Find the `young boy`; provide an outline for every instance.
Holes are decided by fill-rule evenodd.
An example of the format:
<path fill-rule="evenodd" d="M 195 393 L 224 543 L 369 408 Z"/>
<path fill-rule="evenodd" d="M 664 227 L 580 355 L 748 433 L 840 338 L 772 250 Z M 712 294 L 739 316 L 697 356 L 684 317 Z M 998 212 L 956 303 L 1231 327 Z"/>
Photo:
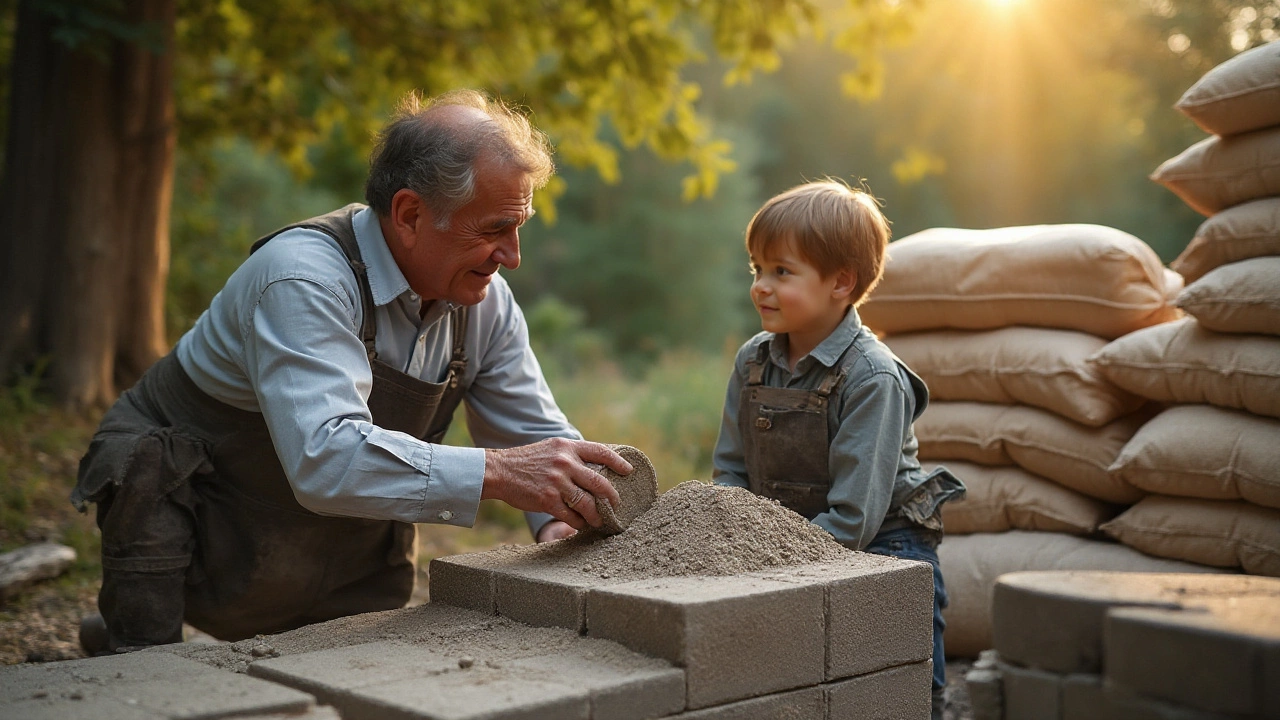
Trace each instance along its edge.
<path fill-rule="evenodd" d="M 933 717 L 940 718 L 945 680 L 941 610 L 948 602 L 936 551 L 942 533 L 939 505 L 964 493 L 963 484 L 944 468 L 926 474 L 917 459 L 917 444 L 912 425 L 927 405 L 928 393 L 924 383 L 862 324 L 855 309 L 880 279 L 890 231 L 874 197 L 831 180 L 800 185 L 771 199 L 756 213 L 745 232 L 752 273 L 751 295 L 764 329 L 740 348 L 729 383 L 714 461 L 714 482 L 748 488 L 754 493 L 775 499 L 811 520 L 848 548 L 931 563 L 934 571 L 934 634 Z"/>

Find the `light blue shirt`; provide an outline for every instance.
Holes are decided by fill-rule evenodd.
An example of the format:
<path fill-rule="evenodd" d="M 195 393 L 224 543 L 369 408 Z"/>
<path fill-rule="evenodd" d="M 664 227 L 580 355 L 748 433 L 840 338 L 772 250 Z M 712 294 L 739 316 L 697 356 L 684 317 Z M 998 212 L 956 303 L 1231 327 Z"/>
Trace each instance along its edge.
<path fill-rule="evenodd" d="M 468 427 L 476 448 L 432 444 L 373 425 L 367 403 L 373 376 L 359 332 L 363 315 L 358 284 L 340 248 L 329 236 L 314 230 L 294 229 L 274 237 L 235 271 L 193 328 L 177 342 L 177 358 L 195 384 L 212 397 L 242 410 L 262 413 L 284 470 L 300 505 L 318 514 L 469 526 L 474 523 L 483 483 L 486 448 L 513 447 L 551 437 L 582 438 L 556 404 L 529 344 L 526 321 L 504 278 L 494 275 L 486 298 L 471 309 L 466 330 L 465 406 Z M 445 378 L 452 350 L 451 303 L 436 301 L 420 320 L 421 298 L 412 291 L 387 247 L 375 213 L 367 207 L 354 216 L 354 228 L 376 305 L 376 347 L 380 360 L 418 379 L 437 383 Z M 536 529 L 551 516 L 530 514 L 530 526 Z"/>

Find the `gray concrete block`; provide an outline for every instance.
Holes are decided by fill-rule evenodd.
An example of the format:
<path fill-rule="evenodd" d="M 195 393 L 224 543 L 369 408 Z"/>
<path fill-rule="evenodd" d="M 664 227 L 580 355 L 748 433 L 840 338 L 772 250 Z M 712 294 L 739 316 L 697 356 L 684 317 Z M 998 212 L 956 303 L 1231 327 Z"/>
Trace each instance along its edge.
<path fill-rule="evenodd" d="M 932 664 L 931 659 L 847 679 L 824 686 L 830 718 L 856 718 L 860 720 L 924 720 L 929 718 L 931 706 Z"/>
<path fill-rule="evenodd" d="M 588 592 L 586 603 L 587 632 L 591 636 L 613 640 L 636 651 L 665 659 L 686 669 L 687 707 L 696 709 L 740 699 L 821 683 L 825 675 L 825 593 L 820 585 L 793 584 L 745 576 L 722 577 L 685 577 L 627 583 Z"/>
<path fill-rule="evenodd" d="M 105 657 L 48 663 L 0 667 L 0 704 L 29 699 L 35 694 L 42 693 L 42 697 L 63 693 L 91 691 L 111 684 L 122 685 L 152 680 L 179 679 L 199 674 L 219 671 L 203 664 L 155 651 L 147 651 Z"/>
<path fill-rule="evenodd" d="M 974 720 L 1002 720 L 1004 714 L 1002 680 L 999 670 L 995 668 L 980 668 L 974 667 L 965 676 L 965 681 L 970 700 L 970 705 Z"/>
<path fill-rule="evenodd" d="M 336 709 L 330 706 L 316 706 L 301 714 L 289 713 L 277 713 L 262 715 L 255 714 L 237 717 L 236 720 L 343 720 Z"/>
<path fill-rule="evenodd" d="M 1170 703 L 1139 695 L 1126 688 L 1116 686 L 1104 680 L 1103 693 L 1106 706 L 1106 714 L 1099 716 L 1098 720 L 1240 720 L 1240 716 L 1207 712 Z"/>
<path fill-rule="evenodd" d="M 817 584 L 824 588 L 825 615 L 827 619 L 826 680 L 831 681 L 932 658 L 932 568 L 928 564 L 867 553 L 856 553 L 839 561 L 774 568 L 749 575 L 794 584 Z"/>
<path fill-rule="evenodd" d="M 590 698 L 586 689 L 560 683 L 526 679 L 500 669 L 474 666 L 469 669 L 343 691 L 340 703 L 335 703 L 345 720 L 590 720 Z"/>
<path fill-rule="evenodd" d="M 486 553 L 473 553 L 432 559 L 428 566 L 430 602 L 452 605 L 491 614 L 496 613 L 493 573 Z"/>
<path fill-rule="evenodd" d="M 30 699 L 4 704 L 2 714 L 5 720 L 167 720 L 167 716 L 147 709 L 128 705 L 107 697 L 92 698 L 75 701 L 50 698 Z"/>
<path fill-rule="evenodd" d="M 596 720 L 646 720 L 681 711 L 685 706 L 685 674 L 682 670 L 655 659 L 636 660 L 620 659 L 616 654 L 610 655 L 588 651 L 531 657 L 515 661 L 506 666 L 531 678 L 561 681 L 567 685 L 581 685 L 587 689 L 590 697 L 590 716 Z"/>
<path fill-rule="evenodd" d="M 1052 673 L 1020 667 L 1003 662 L 999 664 L 1002 681 L 1005 720 L 1055 720 L 1061 717 L 1061 686 L 1064 676 Z"/>
<path fill-rule="evenodd" d="M 600 579 L 557 568 L 521 568 L 513 571 L 495 572 L 495 596 L 497 613 L 513 620 L 538 627 L 562 627 L 581 633 L 585 626 L 584 610 L 586 595 L 591 589 L 605 584 Z"/>
<path fill-rule="evenodd" d="M 22 711 L 35 718 L 47 713 L 60 717 L 118 717 L 215 718 L 268 713 L 302 713 L 315 705 L 310 695 L 280 685 L 218 669 L 164 652 L 155 650 L 113 656 L 14 668 L 0 674 L 0 692 L 4 703 L 23 704 Z"/>
<path fill-rule="evenodd" d="M 250 675 L 308 692 L 328 704 L 339 704 L 346 690 L 432 675 L 458 669 L 460 659 L 468 654 L 463 652 L 449 654 L 421 646 L 390 642 L 377 642 L 336 648 L 257 661 L 250 665 L 248 671 Z"/>
<path fill-rule="evenodd" d="M 1114 711 L 1105 693 L 1102 676 L 1085 674 L 1072 674 L 1064 677 L 1061 684 L 1061 716 L 1063 720 L 1111 720 L 1114 716 Z"/>
<path fill-rule="evenodd" d="M 827 720 L 841 717 L 827 714 L 824 688 L 817 686 L 808 688 L 763 696 L 669 716 L 670 720 Z"/>
<path fill-rule="evenodd" d="M 992 613 L 994 646 L 1002 658 L 1008 662 L 1062 674 L 1078 673 L 1100 674 L 1103 651 L 1102 634 L 1103 620 L 1109 608 L 1125 606 L 1139 606 L 1163 608 L 1199 607 L 1227 594 L 1242 596 L 1275 595 L 1280 579 L 1240 575 L 1206 574 L 1058 571 L 1054 572 L 1020 572 L 1001 575 L 994 589 Z"/>
<path fill-rule="evenodd" d="M 1239 597 L 1198 610 L 1176 611 L 1127 608 L 1112 610 L 1106 620 L 1106 676 L 1110 682 L 1143 695 L 1206 712 L 1280 718 L 1280 589 L 1274 598 Z"/>
<path fill-rule="evenodd" d="M 248 713 L 301 713 L 315 705 L 314 699 L 309 695 L 287 687 L 239 674 L 224 672 L 218 672 L 187 677 L 180 680 L 154 680 L 110 689 L 111 694 L 125 702 L 156 711 L 170 718 L 197 718 L 208 719 L 241 716 Z"/>

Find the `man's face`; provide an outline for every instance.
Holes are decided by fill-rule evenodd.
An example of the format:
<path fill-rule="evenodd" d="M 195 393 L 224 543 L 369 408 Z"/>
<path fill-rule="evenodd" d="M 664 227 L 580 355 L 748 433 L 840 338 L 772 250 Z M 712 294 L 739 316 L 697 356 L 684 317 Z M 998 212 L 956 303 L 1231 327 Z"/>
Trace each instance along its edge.
<path fill-rule="evenodd" d="M 514 270 L 520 263 L 518 228 L 532 216 L 532 182 L 527 174 L 493 159 L 483 157 L 477 162 L 476 193 L 472 200 L 454 212 L 449 229 L 441 230 L 434 225 L 435 217 L 424 205 L 414 225 L 413 244 L 398 261 L 412 289 L 426 300 L 445 300 L 465 305 L 474 305 L 485 298 L 493 274 L 503 267 Z"/>

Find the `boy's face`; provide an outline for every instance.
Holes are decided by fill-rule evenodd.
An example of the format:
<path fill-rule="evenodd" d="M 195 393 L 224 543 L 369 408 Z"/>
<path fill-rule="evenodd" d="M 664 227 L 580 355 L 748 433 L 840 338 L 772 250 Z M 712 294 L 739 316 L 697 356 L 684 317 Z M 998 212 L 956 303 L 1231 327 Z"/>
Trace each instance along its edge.
<path fill-rule="evenodd" d="M 852 273 L 846 270 L 839 271 L 826 278 L 795 249 L 793 241 L 773 242 L 760 256 L 752 255 L 750 259 L 754 279 L 751 288 L 751 297 L 760 316 L 764 330 L 779 334 L 788 333 L 792 350 L 806 353 L 828 336 L 841 322 L 849 305 L 849 297 L 852 290 Z"/>

